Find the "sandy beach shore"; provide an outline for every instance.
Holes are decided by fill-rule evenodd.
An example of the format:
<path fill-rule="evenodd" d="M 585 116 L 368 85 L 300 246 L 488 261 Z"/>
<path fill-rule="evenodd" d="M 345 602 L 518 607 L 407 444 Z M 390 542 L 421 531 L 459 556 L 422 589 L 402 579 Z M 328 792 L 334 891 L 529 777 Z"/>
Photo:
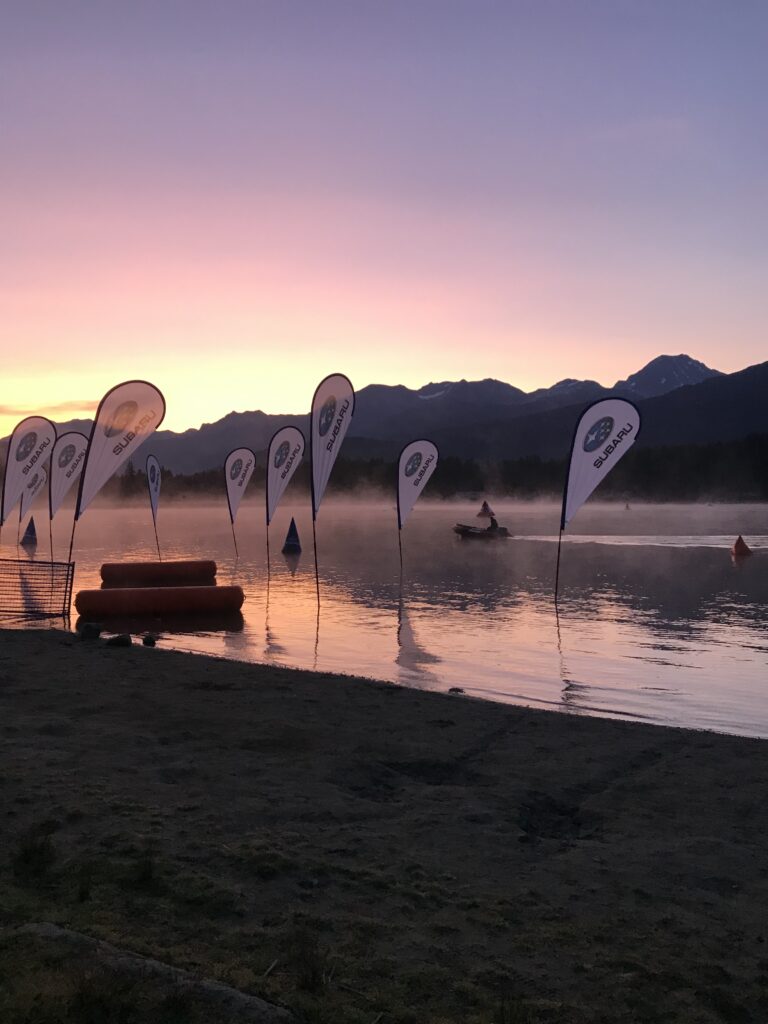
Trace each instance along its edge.
<path fill-rule="evenodd" d="M 768 821 L 765 813 L 768 742 L 521 709 L 368 681 L 237 663 L 141 647 L 111 648 L 55 630 L 0 632 L 0 1020 L 5 1022 L 291 1020 L 330 1024 L 508 1024 L 523 1022 L 753 1022 L 768 1019 Z M 128 969 L 127 951 L 161 963 L 154 972 Z M 99 948 L 71 932 L 110 944 Z M 289 1012 L 274 1016 L 267 1003 Z"/>

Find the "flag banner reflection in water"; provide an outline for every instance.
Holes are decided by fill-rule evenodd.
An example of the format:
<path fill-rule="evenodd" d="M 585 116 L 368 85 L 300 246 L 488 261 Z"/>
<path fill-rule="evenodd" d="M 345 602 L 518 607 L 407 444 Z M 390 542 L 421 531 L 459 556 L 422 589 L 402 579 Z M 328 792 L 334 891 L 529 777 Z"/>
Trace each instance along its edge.
<path fill-rule="evenodd" d="M 266 473 L 266 524 L 269 526 L 283 494 L 303 457 L 305 446 L 304 434 L 295 426 L 287 426 L 280 429 L 273 435 L 268 448 Z"/>
<path fill-rule="evenodd" d="M 255 468 L 255 455 L 250 449 L 242 447 L 234 450 L 226 457 L 224 469 L 227 498 L 231 523 L 234 525 L 239 505 Z"/>
<path fill-rule="evenodd" d="M 88 448 L 81 476 L 75 517 L 77 521 L 104 485 L 127 460 L 132 457 L 144 442 L 163 422 L 166 407 L 164 398 L 158 388 L 146 381 L 132 380 L 118 385 L 109 391 L 100 402 L 91 431 Z"/>
<path fill-rule="evenodd" d="M 587 408 L 578 421 L 574 435 L 567 479 L 562 505 L 561 530 L 565 528 L 576 512 L 634 443 L 638 437 L 641 421 L 639 410 L 631 401 L 618 398 L 609 398 L 597 402 Z"/>
<path fill-rule="evenodd" d="M 34 470 L 29 481 L 26 486 L 21 498 L 20 511 L 20 522 L 26 515 L 31 509 L 36 498 L 48 482 L 48 474 L 45 468 L 41 467 L 38 469 Z"/>
<path fill-rule="evenodd" d="M 149 496 L 154 524 L 156 525 L 159 499 L 161 487 L 161 468 L 158 459 L 153 455 L 148 455 L 146 462 L 146 473 Z"/>
<path fill-rule="evenodd" d="M 353 386 L 347 377 L 341 374 L 334 374 L 327 377 L 318 385 L 313 398 L 311 411 L 310 444 L 312 480 L 312 500 L 313 522 L 317 517 L 317 513 L 335 462 L 351 422 L 355 405 L 355 396 Z"/>
<path fill-rule="evenodd" d="M 70 431 L 59 436 L 53 448 L 49 478 L 49 515 L 52 520 L 67 494 L 82 472 L 89 440 L 80 432 Z"/>
<path fill-rule="evenodd" d="M 49 459 L 56 441 L 56 428 L 50 420 L 39 416 L 33 416 L 24 419 L 16 426 L 9 440 L 3 480 L 2 499 L 0 503 L 0 526 L 4 523 L 24 492 L 35 472 L 41 468 Z"/>
<path fill-rule="evenodd" d="M 398 528 L 401 530 L 414 505 L 436 468 L 438 461 L 438 449 L 433 442 L 426 440 L 418 440 L 409 443 L 401 451 L 398 468 L 397 512 L 398 518 Z"/>

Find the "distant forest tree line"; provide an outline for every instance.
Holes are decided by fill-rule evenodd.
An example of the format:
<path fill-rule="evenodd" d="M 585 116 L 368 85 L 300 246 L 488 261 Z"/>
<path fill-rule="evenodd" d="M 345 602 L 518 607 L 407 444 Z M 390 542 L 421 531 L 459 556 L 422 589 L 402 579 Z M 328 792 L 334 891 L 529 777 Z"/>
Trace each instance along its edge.
<path fill-rule="evenodd" d="M 737 501 L 768 501 L 768 435 L 760 434 L 737 441 L 708 444 L 632 449 L 618 464 L 596 492 L 601 498 L 618 500 L 681 501 L 710 500 Z M 442 457 L 424 495 L 435 498 L 474 497 L 487 494 L 523 499 L 561 496 L 566 469 L 566 460 L 548 460 L 533 456 L 490 463 L 447 456 Z M 351 460 L 340 457 L 334 468 L 327 494 L 377 491 L 393 493 L 396 481 L 397 463 L 381 459 Z M 162 497 L 224 495 L 223 468 L 184 475 L 163 471 Z M 126 471 L 104 489 L 109 496 L 123 499 L 146 494 L 146 476 L 129 463 Z M 293 494 L 310 493 L 310 477 L 308 456 L 299 468 L 290 488 Z M 264 462 L 256 468 L 249 490 L 264 490 Z"/>

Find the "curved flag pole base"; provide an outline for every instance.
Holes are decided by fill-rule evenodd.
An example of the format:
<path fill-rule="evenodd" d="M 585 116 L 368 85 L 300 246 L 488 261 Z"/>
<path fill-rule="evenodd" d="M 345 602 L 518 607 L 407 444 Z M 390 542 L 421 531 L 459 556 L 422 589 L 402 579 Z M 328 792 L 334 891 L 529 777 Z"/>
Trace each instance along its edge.
<path fill-rule="evenodd" d="M 73 548 L 76 526 L 77 522 L 77 518 L 73 518 L 73 522 L 68 556 L 68 562 L 71 563 L 72 561 Z"/>
<path fill-rule="evenodd" d="M 49 532 L 50 554 L 50 559 L 52 563 L 54 559 L 53 556 L 53 548 L 52 525 L 52 520 L 49 516 Z"/>
<path fill-rule="evenodd" d="M 159 541 L 156 524 L 154 524 L 154 530 L 156 542 L 157 552 L 159 561 L 162 561 L 161 549 L 160 548 Z"/>
<path fill-rule="evenodd" d="M 267 601 L 269 596 L 270 579 L 271 571 L 270 546 L 270 534 L 269 523 L 266 524 L 266 542 L 267 564 Z"/>
<path fill-rule="evenodd" d="M 398 537 L 399 553 L 400 567 L 401 585 L 402 587 L 403 567 L 403 553 L 402 546 L 401 529 L 399 526 L 398 531 Z"/>
<path fill-rule="evenodd" d="M 561 550 L 563 530 L 560 529 L 558 542 L 555 579 L 554 598 L 555 607 L 557 613 L 558 604 L 559 582 Z"/>
<path fill-rule="evenodd" d="M 313 543 L 315 567 L 316 589 L 318 608 L 318 629 L 319 627 L 319 615 L 320 593 L 318 558 L 316 534 L 316 522 L 313 515 L 312 528 L 313 526 Z"/>
<path fill-rule="evenodd" d="M 235 529 L 233 520 L 231 521 L 231 525 L 233 540 L 234 547 L 236 558 L 236 562 L 239 561 L 239 554 L 236 535 Z"/>

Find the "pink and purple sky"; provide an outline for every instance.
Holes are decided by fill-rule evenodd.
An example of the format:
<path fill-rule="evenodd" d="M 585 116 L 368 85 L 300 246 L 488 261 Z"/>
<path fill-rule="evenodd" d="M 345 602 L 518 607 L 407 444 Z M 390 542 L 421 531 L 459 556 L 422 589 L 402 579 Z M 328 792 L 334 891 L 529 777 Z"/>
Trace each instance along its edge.
<path fill-rule="evenodd" d="M 80 0 L 4 0 L 0 36 L 0 331 L 2 346 L 0 434 L 33 410 L 61 419 L 90 414 L 106 388 L 133 376 L 150 379 L 166 392 L 169 429 L 197 426 L 233 410 L 306 411 L 317 381 L 328 372 L 345 371 L 358 388 L 372 382 L 420 385 L 432 380 L 496 377 L 530 390 L 565 377 L 589 377 L 610 385 L 662 352 L 686 352 L 725 372 L 768 359 L 768 6 L 761 0 L 208 0 L 163 0 L 105 3 Z"/>

